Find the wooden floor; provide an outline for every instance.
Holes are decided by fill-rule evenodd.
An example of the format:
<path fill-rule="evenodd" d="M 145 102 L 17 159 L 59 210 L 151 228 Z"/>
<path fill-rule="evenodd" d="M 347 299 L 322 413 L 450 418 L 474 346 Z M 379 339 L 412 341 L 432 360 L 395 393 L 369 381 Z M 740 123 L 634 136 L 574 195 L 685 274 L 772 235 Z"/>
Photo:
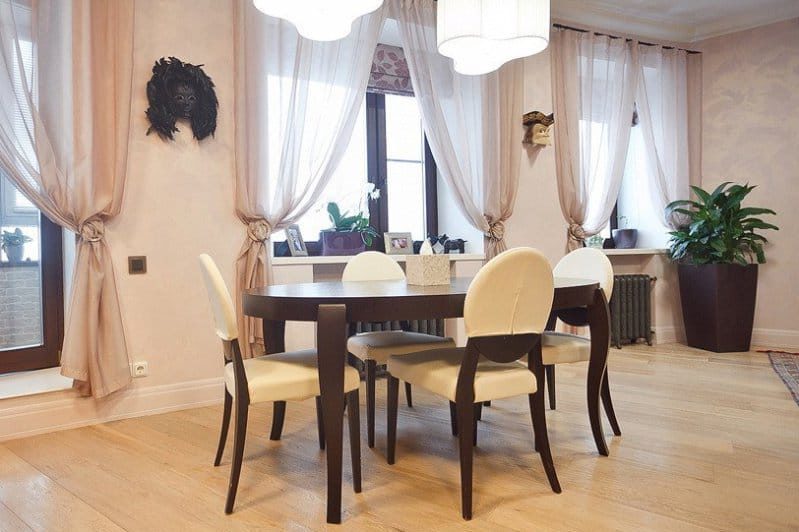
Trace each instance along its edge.
<path fill-rule="evenodd" d="M 447 404 L 417 389 L 414 408 L 400 407 L 397 465 L 387 466 L 384 459 L 385 439 L 384 381 L 379 382 L 377 447 L 372 451 L 363 446 L 364 491 L 356 496 L 351 490 L 349 461 L 345 459 L 344 522 L 347 529 L 436 530 L 799 530 L 799 411 L 763 353 L 716 355 L 679 346 L 639 347 L 610 351 L 611 386 L 624 436 L 614 438 L 606 425 L 611 457 L 599 457 L 593 445 L 584 404 L 585 364 L 558 367 L 558 411 L 548 413 L 550 439 L 563 494 L 551 493 L 538 456 L 534 453 L 526 399 L 501 400 L 485 411 L 475 461 L 475 518 L 469 523 L 460 518 L 457 441 L 450 435 Z M 222 512 L 230 462 L 229 452 L 219 468 L 211 467 L 222 406 L 121 421 L 0 444 L 0 530 L 241 530 L 264 529 L 303 530 L 324 528 L 324 454 L 318 450 L 313 401 L 289 405 L 283 442 L 268 441 L 271 411 L 267 404 L 252 408 L 243 470 L 235 514 L 227 516 Z"/>

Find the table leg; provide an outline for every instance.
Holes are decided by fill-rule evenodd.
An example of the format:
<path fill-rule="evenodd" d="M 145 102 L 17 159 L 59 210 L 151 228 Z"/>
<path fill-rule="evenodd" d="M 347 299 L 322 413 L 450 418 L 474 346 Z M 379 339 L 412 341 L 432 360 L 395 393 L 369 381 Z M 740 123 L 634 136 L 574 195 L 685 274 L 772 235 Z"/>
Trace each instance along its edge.
<path fill-rule="evenodd" d="M 263 334 L 265 345 L 265 353 L 268 354 L 280 353 L 285 351 L 285 321 L 263 320 Z M 280 440 L 284 423 L 286 407 L 286 401 L 276 401 L 273 405 L 272 427 L 270 435 L 270 440 Z"/>
<path fill-rule="evenodd" d="M 347 334 L 346 305 L 320 305 L 318 311 L 317 343 L 321 396 L 323 405 L 322 410 L 326 440 L 327 484 L 327 523 L 341 523 L 342 466 L 342 446 L 344 395 L 344 376 Z"/>
<path fill-rule="evenodd" d="M 600 400 L 603 378 L 606 370 L 609 342 L 609 333 L 610 329 L 608 305 L 604 293 L 601 289 L 597 289 L 592 304 L 588 306 L 588 320 L 590 329 L 591 349 L 587 380 L 587 400 L 590 424 L 598 451 L 602 456 L 608 456 L 609 452 L 603 433 L 600 412 Z"/>

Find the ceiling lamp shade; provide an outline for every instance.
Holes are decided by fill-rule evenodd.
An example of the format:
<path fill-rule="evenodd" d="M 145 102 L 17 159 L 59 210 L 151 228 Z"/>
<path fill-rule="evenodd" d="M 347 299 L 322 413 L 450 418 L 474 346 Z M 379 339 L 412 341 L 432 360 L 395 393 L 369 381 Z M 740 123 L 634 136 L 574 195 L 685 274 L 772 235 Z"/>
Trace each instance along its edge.
<path fill-rule="evenodd" d="M 384 0 L 347 0 L 342 2 L 327 0 L 253 0 L 256 8 L 269 16 L 285 19 L 295 25 L 300 35 L 308 39 L 319 41 L 332 41 L 344 38 L 351 32 L 353 22 L 358 18 L 379 8 Z"/>
<path fill-rule="evenodd" d="M 549 41 L 550 21 L 550 0 L 437 0 L 437 42 L 439 53 L 454 60 L 454 67 L 457 72 L 467 75 L 479 75 L 494 71 L 510 60 L 539 53 L 547 47 Z"/>

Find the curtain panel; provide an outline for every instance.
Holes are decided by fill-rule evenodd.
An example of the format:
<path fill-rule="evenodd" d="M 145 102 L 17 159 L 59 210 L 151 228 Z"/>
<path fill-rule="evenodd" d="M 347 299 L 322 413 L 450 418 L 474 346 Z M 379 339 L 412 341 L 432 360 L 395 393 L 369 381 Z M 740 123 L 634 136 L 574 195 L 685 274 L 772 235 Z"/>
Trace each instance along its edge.
<path fill-rule="evenodd" d="M 519 60 L 506 64 L 499 71 L 480 76 L 466 76 L 454 72 L 452 60 L 438 53 L 436 37 L 436 4 L 427 0 L 389 0 L 390 15 L 398 21 L 402 42 L 416 99 L 420 109 L 424 130 L 439 171 L 452 192 L 458 207 L 468 221 L 483 233 L 485 250 L 488 259 L 506 249 L 504 224 L 513 212 L 518 186 L 521 156 L 523 89 L 523 63 Z"/>
<path fill-rule="evenodd" d="M 77 245 L 72 292 L 67 309 L 60 373 L 72 379 L 83 394 L 103 397 L 128 385 L 131 379 L 129 361 L 110 252 L 104 236 L 104 224 L 120 212 L 125 184 L 130 123 L 133 46 L 134 6 L 132 0 L 42 0 L 24 5 L 20 2 L 0 1 L 0 124 L 0 162 L 12 183 L 51 220 L 76 233 Z"/>
<path fill-rule="evenodd" d="M 572 250 L 582 246 L 585 238 L 598 233 L 607 224 L 617 199 L 624 171 L 639 73 L 633 62 L 632 50 L 624 40 L 592 33 L 553 28 L 551 36 L 552 72 L 552 86 L 556 121 L 555 132 L 555 152 L 559 199 L 562 213 L 568 225 L 567 236 L 567 249 Z"/>
<path fill-rule="evenodd" d="M 233 0 L 235 49 L 235 179 L 237 215 L 245 226 L 246 235 L 236 262 L 235 294 L 239 317 L 239 331 L 245 356 L 255 356 L 264 349 L 260 320 L 245 318 L 241 312 L 241 295 L 244 290 L 269 284 L 269 246 L 271 234 L 294 223 L 313 206 L 331 178 L 348 145 L 364 98 L 379 34 L 384 20 L 384 8 L 359 18 L 346 38 L 330 42 L 313 41 L 301 37 L 290 23 L 263 14 L 254 7 L 251 0 Z"/>

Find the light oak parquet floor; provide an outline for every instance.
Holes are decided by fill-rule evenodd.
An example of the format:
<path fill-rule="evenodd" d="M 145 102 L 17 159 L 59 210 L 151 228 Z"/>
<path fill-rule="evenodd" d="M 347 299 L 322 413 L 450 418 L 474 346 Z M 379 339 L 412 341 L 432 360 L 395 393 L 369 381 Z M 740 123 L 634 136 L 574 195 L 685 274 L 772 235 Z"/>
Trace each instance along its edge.
<path fill-rule="evenodd" d="M 457 440 L 450 435 L 447 403 L 415 389 L 415 408 L 400 407 L 396 466 L 385 464 L 385 382 L 378 383 L 377 447 L 370 451 L 363 442 L 364 492 L 352 493 L 349 463 L 345 453 L 344 526 L 347 530 L 799 530 L 799 410 L 762 353 L 712 354 L 676 345 L 611 348 L 610 365 L 611 386 L 624 436 L 615 438 L 606 424 L 611 457 L 598 457 L 592 440 L 584 403 L 585 364 L 557 367 L 558 411 L 548 413 L 549 435 L 563 494 L 551 493 L 538 456 L 534 452 L 526 398 L 499 401 L 484 411 L 475 458 L 475 518 L 467 523 L 460 518 Z M 0 445 L 0 530 L 100 530 L 313 530 L 329 528 L 324 523 L 324 453 L 318 450 L 313 401 L 289 404 L 282 442 L 268 441 L 271 405 L 256 405 L 251 410 L 244 465 L 235 514 L 226 517 L 223 512 L 233 434 L 222 467 L 211 467 L 222 407 L 210 407 L 122 421 L 8 442 Z"/>

